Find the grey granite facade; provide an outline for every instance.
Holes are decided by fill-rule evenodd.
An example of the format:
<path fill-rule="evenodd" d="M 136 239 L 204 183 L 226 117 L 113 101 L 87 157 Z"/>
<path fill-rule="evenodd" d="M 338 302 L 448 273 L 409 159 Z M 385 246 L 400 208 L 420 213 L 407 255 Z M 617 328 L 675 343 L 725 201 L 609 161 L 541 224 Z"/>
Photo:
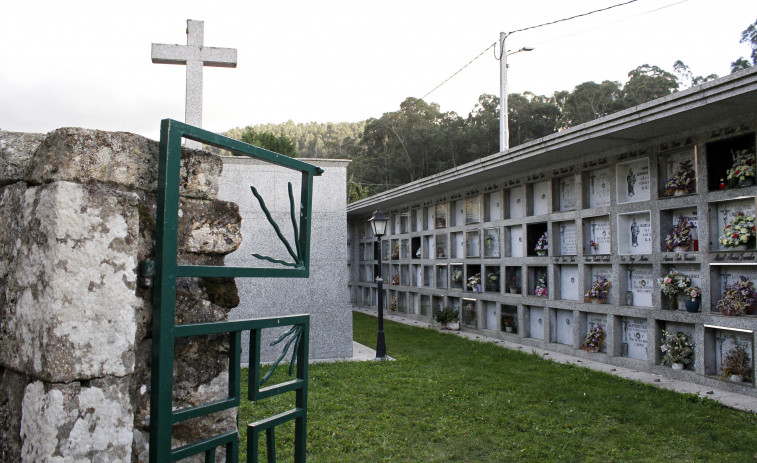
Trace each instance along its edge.
<path fill-rule="evenodd" d="M 333 359 L 352 357 L 352 322 L 348 291 L 345 283 L 348 279 L 346 262 L 347 258 L 346 201 L 346 170 L 349 160 L 302 159 L 324 169 L 324 175 L 314 178 L 310 277 L 306 279 L 272 278 L 236 279 L 241 303 L 231 312 L 230 319 L 241 319 L 307 313 L 311 315 L 311 359 Z M 296 208 L 299 203 L 300 176 L 296 172 L 243 157 L 223 157 L 224 167 L 219 195 L 240 205 L 243 241 L 238 250 L 226 257 L 226 266 L 263 266 L 274 265 L 252 257 L 253 252 L 279 259 L 292 261 L 251 192 L 252 185 L 260 192 L 272 216 L 287 239 L 292 243 L 292 231 L 287 183 L 292 182 Z M 248 356 L 246 338 L 243 342 L 243 360 Z M 274 352 L 270 351 L 266 357 L 272 361 Z"/>
<path fill-rule="evenodd" d="M 748 70 L 561 132 L 348 205 L 351 301 L 361 306 L 376 307 L 377 248 L 366 219 L 379 207 L 392 219 L 382 243 L 387 307 L 395 305 L 399 315 L 431 322 L 434 309 L 449 305 L 459 308 L 463 330 L 484 334 L 528 346 L 544 348 L 611 364 L 670 376 L 682 380 L 724 388 L 757 397 L 754 380 L 738 383 L 719 380 L 724 357 L 734 346 L 743 345 L 754 360 L 757 310 L 744 316 L 725 316 L 716 308 L 727 286 L 743 276 L 757 283 L 757 250 L 753 243 L 745 250 L 724 247 L 717 240 L 739 213 L 755 216 L 757 188 L 753 181 L 746 185 L 724 186 L 735 153 L 745 152 L 754 163 L 757 126 L 757 70 Z M 687 333 L 694 344 L 694 357 L 684 370 L 675 371 L 662 363 L 662 330 Z M 685 295 L 674 298 L 661 293 L 660 280 L 674 270 L 686 276 L 703 291 L 699 311 L 692 313 L 684 308 Z M 667 247 L 666 238 L 682 217 L 695 225 L 693 242 L 678 252 Z M 695 177 L 692 189 L 670 189 L 670 181 L 687 161 Z M 594 353 L 582 349 L 588 331 L 600 325 L 606 336 L 601 351 Z M 596 302 L 588 293 L 601 276 L 611 282 L 608 297 Z M 543 235 L 549 243 L 547 255 L 539 256 L 535 249 Z"/>

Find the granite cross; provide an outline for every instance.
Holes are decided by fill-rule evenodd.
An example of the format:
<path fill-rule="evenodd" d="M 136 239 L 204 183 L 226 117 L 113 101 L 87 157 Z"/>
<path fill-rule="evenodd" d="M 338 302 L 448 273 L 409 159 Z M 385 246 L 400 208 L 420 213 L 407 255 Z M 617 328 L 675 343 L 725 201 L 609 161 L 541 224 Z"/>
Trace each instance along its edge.
<path fill-rule="evenodd" d="M 152 44 L 151 57 L 153 63 L 164 64 L 177 64 L 186 65 L 186 90 L 185 123 L 198 127 L 202 127 L 202 106 L 203 66 L 228 67 L 237 67 L 237 50 L 229 48 L 216 48 L 203 46 L 204 36 L 204 21 L 187 20 L 187 45 Z M 188 139 L 185 146 L 193 148 L 200 148 L 202 144 Z"/>

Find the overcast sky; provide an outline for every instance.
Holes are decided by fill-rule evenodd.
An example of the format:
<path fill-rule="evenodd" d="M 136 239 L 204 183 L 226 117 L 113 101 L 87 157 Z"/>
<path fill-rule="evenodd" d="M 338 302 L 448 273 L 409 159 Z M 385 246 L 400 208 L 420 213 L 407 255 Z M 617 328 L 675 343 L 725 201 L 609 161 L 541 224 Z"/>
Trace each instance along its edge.
<path fill-rule="evenodd" d="M 46 132 L 59 127 L 70 126 L 134 132 L 157 139 L 161 118 L 184 120 L 185 66 L 151 64 L 150 43 L 186 44 L 186 19 L 205 20 L 205 46 L 237 48 L 238 68 L 205 68 L 203 126 L 213 132 L 256 123 L 359 121 L 395 110 L 407 96 L 421 97 L 470 61 L 506 32 L 614 5 L 625 0 L 464 0 L 328 0 L 220 0 L 210 1 L 117 0 L 5 0 L 0 8 L 0 130 Z M 557 90 L 570 90 L 584 81 L 616 80 L 625 83 L 629 71 L 646 62 L 671 71 L 674 60 L 681 59 L 697 74 L 728 74 L 730 61 L 749 54 L 749 48 L 739 42 L 741 32 L 757 18 L 757 0 L 639 0 L 634 3 L 570 21 L 514 34 L 508 38 L 507 49 L 534 46 L 534 51 L 510 56 L 510 91 L 549 94 Z M 491 49 L 425 100 L 439 103 L 442 110 L 468 115 L 481 93 L 499 93 L 499 67 Z"/>

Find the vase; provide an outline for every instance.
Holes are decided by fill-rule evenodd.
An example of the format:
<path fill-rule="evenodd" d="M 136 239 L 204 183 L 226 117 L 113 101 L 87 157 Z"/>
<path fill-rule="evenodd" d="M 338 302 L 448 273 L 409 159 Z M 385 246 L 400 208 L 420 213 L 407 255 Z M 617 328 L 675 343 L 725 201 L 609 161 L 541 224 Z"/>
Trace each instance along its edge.
<path fill-rule="evenodd" d="M 677 296 L 675 295 L 670 295 L 669 298 L 669 309 L 672 310 L 678 310 L 678 303 Z"/>
<path fill-rule="evenodd" d="M 547 251 L 536 251 L 537 256 L 545 256 L 547 255 Z"/>
<path fill-rule="evenodd" d="M 446 322 L 446 328 L 449 330 L 455 331 L 459 331 L 460 329 L 460 322 L 458 321 L 454 322 Z"/>
<path fill-rule="evenodd" d="M 738 187 L 746 187 L 753 186 L 755 181 L 753 177 L 747 177 L 743 180 L 739 180 L 738 183 Z"/>
<path fill-rule="evenodd" d="M 688 193 L 684 190 L 676 190 L 675 189 L 674 196 L 680 196 L 685 195 Z"/>
<path fill-rule="evenodd" d="M 505 330 L 508 333 L 512 333 L 513 331 L 513 327 L 511 326 L 507 326 L 506 325 Z"/>
<path fill-rule="evenodd" d="M 672 250 L 677 253 L 681 253 L 688 252 L 689 248 L 688 246 L 677 246 Z"/>
<path fill-rule="evenodd" d="M 740 244 L 742 245 L 732 246 L 730 249 L 734 251 L 746 251 L 748 248 L 749 247 L 745 244 Z"/>
<path fill-rule="evenodd" d="M 684 368 L 684 364 L 682 363 L 672 363 L 672 365 L 671 365 L 673 370 L 683 370 Z"/>
<path fill-rule="evenodd" d="M 730 377 L 730 381 L 733 382 L 741 382 L 743 381 L 743 377 L 741 375 L 737 375 L 733 374 Z"/>
<path fill-rule="evenodd" d="M 602 302 L 602 300 L 598 298 L 592 298 L 591 301 L 591 303 L 596 304 L 601 304 Z"/>
<path fill-rule="evenodd" d="M 511 294 L 518 294 L 519 292 L 517 288 L 509 288 L 508 291 Z"/>
<path fill-rule="evenodd" d="M 691 313 L 695 313 L 699 311 L 700 301 L 698 300 L 690 300 L 685 302 L 685 306 L 687 311 Z"/>

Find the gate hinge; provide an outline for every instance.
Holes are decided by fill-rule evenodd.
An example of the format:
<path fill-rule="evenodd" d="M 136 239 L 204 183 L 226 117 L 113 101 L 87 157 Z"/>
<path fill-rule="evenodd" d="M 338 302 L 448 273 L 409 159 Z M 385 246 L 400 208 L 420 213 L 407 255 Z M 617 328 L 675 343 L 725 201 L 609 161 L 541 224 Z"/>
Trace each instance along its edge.
<path fill-rule="evenodd" d="M 155 265 L 154 261 L 149 260 L 140 262 L 139 261 L 138 270 L 138 286 L 145 288 L 150 288 L 153 284 L 153 280 L 155 272 Z"/>

